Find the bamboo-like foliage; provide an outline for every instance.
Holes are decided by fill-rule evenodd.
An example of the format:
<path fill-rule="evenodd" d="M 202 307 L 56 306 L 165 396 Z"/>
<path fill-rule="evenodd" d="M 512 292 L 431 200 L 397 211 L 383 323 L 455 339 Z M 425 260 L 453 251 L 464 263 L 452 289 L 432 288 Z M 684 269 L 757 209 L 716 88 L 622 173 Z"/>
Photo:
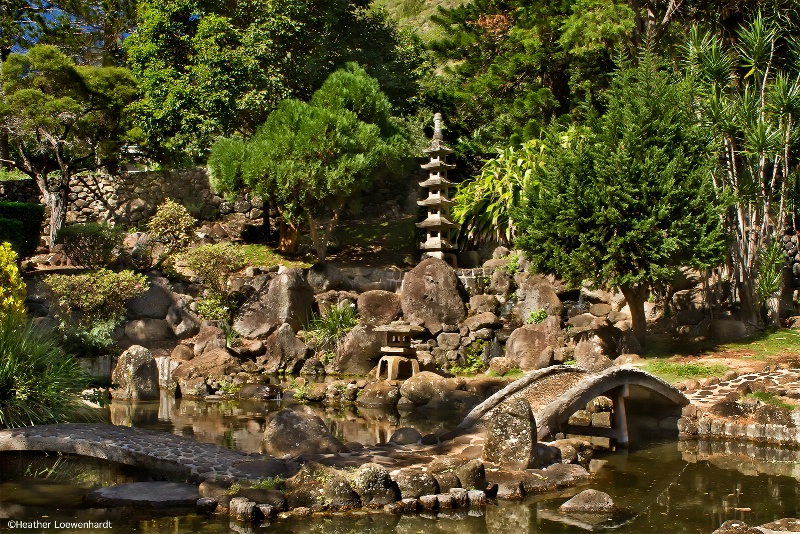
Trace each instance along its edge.
<path fill-rule="evenodd" d="M 759 256 L 769 247 L 773 235 L 779 233 L 786 214 L 789 189 L 797 179 L 797 120 L 800 103 L 800 56 L 797 45 L 781 33 L 780 27 L 759 14 L 739 31 L 737 43 L 733 48 L 727 48 L 721 39 L 693 28 L 686 51 L 686 60 L 689 73 L 696 82 L 701 120 L 716 136 L 720 165 L 714 175 L 714 185 L 720 196 L 732 192 L 735 201 L 726 215 L 726 223 L 733 236 L 730 253 L 744 318 L 756 322 L 759 297 L 756 286 Z"/>
<path fill-rule="evenodd" d="M 516 236 L 517 225 L 510 212 L 520 206 L 526 188 L 530 182 L 535 181 L 534 174 L 535 169 L 543 164 L 544 145 L 538 138 L 524 143 L 519 148 L 509 147 L 499 152 L 498 156 L 486 162 L 477 177 L 461 184 L 453 198 L 455 203 L 451 211 L 455 222 L 461 225 L 458 240 L 462 245 L 467 244 L 476 246 L 486 242 L 493 241 L 506 245 L 511 244 Z"/>

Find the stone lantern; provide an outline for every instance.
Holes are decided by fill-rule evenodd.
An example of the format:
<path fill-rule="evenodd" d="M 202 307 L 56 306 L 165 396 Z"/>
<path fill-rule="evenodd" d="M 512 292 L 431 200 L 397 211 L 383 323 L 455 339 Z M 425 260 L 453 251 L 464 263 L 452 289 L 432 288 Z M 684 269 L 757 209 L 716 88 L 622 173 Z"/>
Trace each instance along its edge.
<path fill-rule="evenodd" d="M 447 163 L 446 157 L 454 151 L 442 143 L 442 120 L 440 112 L 434 115 L 434 132 L 430 147 L 422 151 L 430 156 L 430 161 L 420 167 L 430 172 L 428 179 L 418 185 L 427 190 L 427 198 L 416 203 L 421 206 L 425 206 L 427 210 L 427 218 L 416 225 L 426 231 L 426 240 L 419 245 L 423 253 L 421 258 L 435 257 L 446 261 L 454 267 L 456 266 L 456 255 L 457 247 L 450 240 L 451 230 L 457 226 L 450 218 L 450 208 L 454 203 L 449 197 L 449 190 L 456 185 L 447 179 L 447 170 L 454 169 L 455 165 Z"/>

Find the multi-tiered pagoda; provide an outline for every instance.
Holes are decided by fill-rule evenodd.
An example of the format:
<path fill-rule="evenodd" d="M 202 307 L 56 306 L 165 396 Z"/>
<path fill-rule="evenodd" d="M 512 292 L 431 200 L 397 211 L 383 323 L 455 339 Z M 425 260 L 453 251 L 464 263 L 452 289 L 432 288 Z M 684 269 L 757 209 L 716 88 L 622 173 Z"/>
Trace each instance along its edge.
<path fill-rule="evenodd" d="M 429 172 L 429 178 L 419 184 L 423 188 L 427 189 L 427 198 L 417 203 L 427 208 L 427 218 L 416 225 L 426 231 L 426 240 L 419 245 L 423 252 L 422 258 L 433 257 L 445 260 L 452 265 L 456 266 L 456 258 L 455 253 L 457 248 L 450 240 L 451 230 L 457 226 L 450 218 L 450 208 L 454 203 L 449 197 L 449 189 L 455 185 L 447 179 L 447 171 L 456 167 L 446 162 L 447 155 L 454 152 L 442 143 L 442 120 L 440 112 L 434 115 L 434 134 L 429 148 L 423 151 L 431 157 L 430 162 L 420 166 Z"/>

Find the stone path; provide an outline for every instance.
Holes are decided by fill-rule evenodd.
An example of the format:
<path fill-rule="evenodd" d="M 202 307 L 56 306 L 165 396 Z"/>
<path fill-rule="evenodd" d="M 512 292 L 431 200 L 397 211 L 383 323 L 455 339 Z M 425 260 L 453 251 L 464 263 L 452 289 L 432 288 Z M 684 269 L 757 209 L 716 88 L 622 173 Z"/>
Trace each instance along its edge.
<path fill-rule="evenodd" d="M 780 369 L 768 372 L 747 373 L 730 380 L 722 381 L 717 384 L 705 386 L 698 389 L 683 392 L 692 404 L 702 409 L 707 409 L 716 403 L 729 398 L 733 394 L 737 394 L 746 385 L 760 384 L 765 391 L 800 400 L 800 370 L 792 369 Z"/>

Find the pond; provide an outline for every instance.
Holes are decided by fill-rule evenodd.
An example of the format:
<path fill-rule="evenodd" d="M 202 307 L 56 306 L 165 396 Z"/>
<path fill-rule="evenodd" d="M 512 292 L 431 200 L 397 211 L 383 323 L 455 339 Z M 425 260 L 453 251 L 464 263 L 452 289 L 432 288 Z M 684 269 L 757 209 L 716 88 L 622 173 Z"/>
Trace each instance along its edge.
<path fill-rule="evenodd" d="M 8 520 L 41 521 L 111 521 L 113 532 L 172 532 L 178 534 L 193 532 L 366 533 L 551 533 L 575 533 L 596 530 L 624 533 L 710 533 L 727 519 L 741 519 L 755 526 L 784 517 L 800 517 L 800 471 L 793 466 L 800 464 L 800 451 L 763 449 L 743 444 L 674 442 L 652 442 L 637 449 L 597 455 L 608 463 L 585 485 L 556 493 L 530 496 L 521 502 L 491 501 L 483 513 L 456 510 L 434 516 L 418 515 L 395 516 L 381 513 L 361 512 L 279 520 L 265 526 L 250 526 L 215 517 L 209 518 L 185 511 L 159 517 L 145 510 L 93 509 L 82 505 L 82 496 L 98 486 L 149 479 L 151 474 L 101 460 L 34 453 L 1 453 L 0 458 L 0 531 L 43 532 L 45 528 L 9 528 Z M 116 424 L 130 424 L 179 434 L 249 452 L 260 452 L 260 435 L 266 420 L 281 407 L 281 403 L 206 402 L 164 399 L 159 403 L 111 404 L 108 417 Z M 401 415 L 393 411 L 313 408 L 325 419 L 339 439 L 371 445 L 385 442 L 397 427 L 414 425 L 422 434 L 451 426 L 453 422 Z M 623 512 L 604 519 L 571 517 L 558 512 L 557 507 L 574 494 L 590 487 L 609 493 Z M 74 529 L 80 533 L 110 532 L 102 529 Z"/>

